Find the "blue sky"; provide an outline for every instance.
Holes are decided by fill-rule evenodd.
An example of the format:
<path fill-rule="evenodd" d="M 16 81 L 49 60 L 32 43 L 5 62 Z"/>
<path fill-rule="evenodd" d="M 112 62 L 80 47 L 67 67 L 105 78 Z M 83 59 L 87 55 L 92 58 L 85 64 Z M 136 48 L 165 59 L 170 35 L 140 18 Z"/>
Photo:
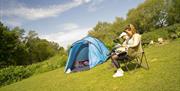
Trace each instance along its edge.
<path fill-rule="evenodd" d="M 93 28 L 97 23 L 99 21 L 113 22 L 116 16 L 117 17 L 121 17 L 126 18 L 126 13 L 127 15 L 128 10 L 136 7 L 141 3 L 145 1 L 143 0 L 0 0 L 0 21 L 12 28 L 16 26 L 20 26 L 20 27 L 25 29 L 27 33 L 30 30 L 34 30 L 38 33 L 40 38 L 44 38 L 49 40 L 52 41 L 58 42 L 61 46 L 65 47 L 70 44 L 77 40 L 78 40 L 87 35 L 87 32 Z"/>

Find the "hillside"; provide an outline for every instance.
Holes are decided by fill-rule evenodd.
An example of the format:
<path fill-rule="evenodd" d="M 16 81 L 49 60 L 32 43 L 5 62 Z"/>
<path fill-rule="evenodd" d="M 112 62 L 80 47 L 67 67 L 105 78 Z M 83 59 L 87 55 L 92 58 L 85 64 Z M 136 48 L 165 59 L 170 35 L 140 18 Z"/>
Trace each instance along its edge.
<path fill-rule="evenodd" d="M 13 84 L 5 86 L 0 88 L 0 91 L 103 91 L 156 91 L 180 91 L 180 39 L 176 40 L 163 45 L 157 45 L 149 46 L 148 48 L 144 48 L 149 62 L 150 68 L 149 70 L 144 70 L 146 69 L 140 68 L 136 69 L 129 72 L 125 72 L 125 76 L 121 78 L 113 78 L 112 76 L 115 69 L 111 67 L 110 59 L 109 61 L 92 69 L 87 71 L 80 72 L 69 74 L 65 74 L 64 72 L 64 68 L 61 68 L 48 72 L 33 76 L 29 78 Z"/>

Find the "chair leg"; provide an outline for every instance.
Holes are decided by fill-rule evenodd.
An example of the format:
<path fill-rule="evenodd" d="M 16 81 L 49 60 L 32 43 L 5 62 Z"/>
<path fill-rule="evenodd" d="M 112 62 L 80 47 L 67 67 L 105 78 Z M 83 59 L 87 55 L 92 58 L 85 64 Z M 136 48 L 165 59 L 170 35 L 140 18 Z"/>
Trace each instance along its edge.
<path fill-rule="evenodd" d="M 140 66 L 141 66 L 138 61 L 138 58 L 134 59 L 136 60 L 136 64 L 135 69 L 135 71 L 137 67 Z"/>
<path fill-rule="evenodd" d="M 144 52 L 141 56 L 140 61 L 140 66 L 141 66 L 143 59 Z"/>
<path fill-rule="evenodd" d="M 149 69 L 149 65 L 145 54 L 144 52 L 139 59 L 139 57 L 135 58 L 136 62 L 135 71 L 139 65 L 140 67 L 141 65 L 144 57 L 147 67 L 146 69 Z M 125 63 L 126 70 L 129 71 L 128 64 L 129 64 L 129 60 L 125 60 L 124 58 L 123 62 Z"/>
<path fill-rule="evenodd" d="M 140 64 L 142 64 L 144 53 L 143 54 L 142 52 L 141 57 L 136 57 L 136 61 L 137 63 L 135 69 L 139 66 L 143 66 Z"/>
<path fill-rule="evenodd" d="M 142 55 L 144 55 L 147 67 L 148 71 L 149 70 L 149 66 L 145 53 Z"/>
<path fill-rule="evenodd" d="M 128 64 L 125 60 L 124 58 L 123 62 L 124 60 L 125 66 L 127 71 L 129 71 Z"/>

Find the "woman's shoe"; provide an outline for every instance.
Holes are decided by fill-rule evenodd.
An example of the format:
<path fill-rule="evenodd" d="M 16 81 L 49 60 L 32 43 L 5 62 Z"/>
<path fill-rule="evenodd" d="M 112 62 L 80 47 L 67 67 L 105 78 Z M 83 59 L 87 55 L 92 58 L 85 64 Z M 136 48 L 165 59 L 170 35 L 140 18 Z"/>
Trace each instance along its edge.
<path fill-rule="evenodd" d="M 124 75 L 124 71 L 122 69 L 118 69 L 117 72 L 112 76 L 115 77 L 122 77 Z"/>

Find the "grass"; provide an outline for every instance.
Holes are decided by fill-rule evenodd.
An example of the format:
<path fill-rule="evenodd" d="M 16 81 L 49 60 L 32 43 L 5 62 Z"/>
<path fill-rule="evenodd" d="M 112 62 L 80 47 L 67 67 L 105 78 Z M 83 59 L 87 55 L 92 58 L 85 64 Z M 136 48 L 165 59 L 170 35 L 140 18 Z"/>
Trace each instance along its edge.
<path fill-rule="evenodd" d="M 148 70 L 141 68 L 136 69 L 129 72 L 125 72 L 124 76 L 120 78 L 114 78 L 111 76 L 115 73 L 114 72 L 115 69 L 110 66 L 110 61 L 109 61 L 90 70 L 86 71 L 69 74 L 64 74 L 64 68 L 60 68 L 52 71 L 36 75 L 33 76 L 29 78 L 13 84 L 5 86 L 0 88 L 0 91 L 180 91 L 180 39 L 178 39 L 176 40 L 164 45 L 157 45 L 151 46 L 145 49 L 147 57 L 149 61 L 150 69 Z"/>

